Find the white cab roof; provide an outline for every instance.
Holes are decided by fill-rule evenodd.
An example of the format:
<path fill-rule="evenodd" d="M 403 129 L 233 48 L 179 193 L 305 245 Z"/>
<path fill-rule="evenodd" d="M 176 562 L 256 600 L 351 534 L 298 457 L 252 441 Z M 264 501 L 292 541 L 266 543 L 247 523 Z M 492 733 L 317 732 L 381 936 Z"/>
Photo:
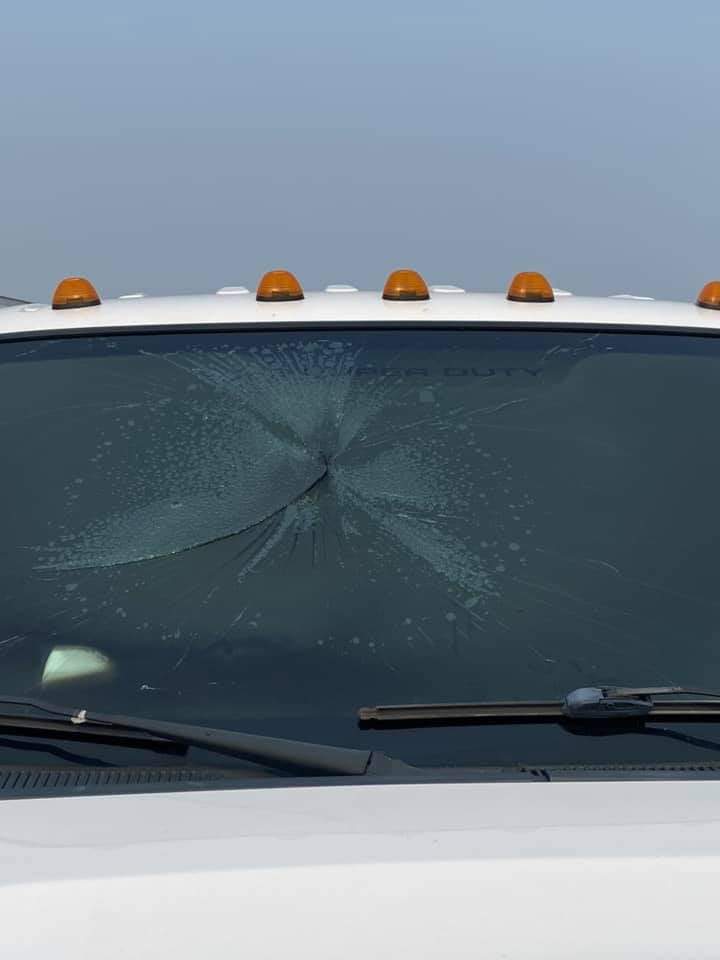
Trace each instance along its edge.
<path fill-rule="evenodd" d="M 473 325 L 540 326 L 583 328 L 603 326 L 720 331 L 720 311 L 698 307 L 693 304 L 651 300 L 562 296 L 553 303 L 543 304 L 508 302 L 503 294 L 466 293 L 453 295 L 438 294 L 428 301 L 410 302 L 383 301 L 379 292 L 343 292 L 308 293 L 303 301 L 270 303 L 257 303 L 253 294 L 123 298 L 105 301 L 99 306 L 54 311 L 49 305 L 27 304 L 0 308 L 0 336 L 85 330 L 127 329 L 136 327 L 279 324 L 303 327 L 332 324 L 340 326 L 369 325 L 467 323 Z"/>

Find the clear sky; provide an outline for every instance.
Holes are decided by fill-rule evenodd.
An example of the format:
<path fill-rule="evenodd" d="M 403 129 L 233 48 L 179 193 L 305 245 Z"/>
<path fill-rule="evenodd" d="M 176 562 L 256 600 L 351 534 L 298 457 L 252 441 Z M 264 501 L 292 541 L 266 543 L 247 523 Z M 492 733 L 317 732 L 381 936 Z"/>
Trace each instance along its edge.
<path fill-rule="evenodd" d="M 47 300 L 60 276 L 87 274 L 104 295 L 206 291 L 234 283 L 252 286 L 266 268 L 289 267 L 308 289 L 339 281 L 377 289 L 395 266 L 414 266 L 431 282 L 457 283 L 470 289 L 501 290 L 517 269 L 542 269 L 555 285 L 586 294 L 634 293 L 689 300 L 706 280 L 720 276 L 719 208 L 720 4 L 717 0 L 432 0 L 114 0 L 5 0 L 0 31 L 0 294 Z"/>

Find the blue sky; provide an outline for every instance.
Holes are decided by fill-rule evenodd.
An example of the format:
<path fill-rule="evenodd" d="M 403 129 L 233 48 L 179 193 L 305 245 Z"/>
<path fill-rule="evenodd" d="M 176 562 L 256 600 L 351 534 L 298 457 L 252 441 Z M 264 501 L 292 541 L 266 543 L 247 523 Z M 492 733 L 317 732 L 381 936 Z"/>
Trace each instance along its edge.
<path fill-rule="evenodd" d="M 715 0 L 609 0 L 591 4 L 581 0 L 444 0 L 367 0 L 353 5 L 338 0 L 206 1 L 128 0 L 112 6 L 92 0 L 6 0 L 0 46 L 0 293 L 46 300 L 60 276 L 79 273 L 89 276 L 104 295 L 204 291 L 231 284 L 253 285 L 264 269 L 288 267 L 308 289 L 339 281 L 377 289 L 391 268 L 412 265 L 433 282 L 458 283 L 471 289 L 502 289 L 517 269 L 541 269 L 555 285 L 588 294 L 633 293 L 689 300 L 705 281 L 720 275 L 718 145 L 720 3 Z"/>

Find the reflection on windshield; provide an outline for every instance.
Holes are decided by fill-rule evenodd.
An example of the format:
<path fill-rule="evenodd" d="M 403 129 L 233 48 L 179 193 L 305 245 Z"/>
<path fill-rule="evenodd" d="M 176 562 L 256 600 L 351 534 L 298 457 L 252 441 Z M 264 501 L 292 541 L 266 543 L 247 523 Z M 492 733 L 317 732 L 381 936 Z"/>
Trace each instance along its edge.
<path fill-rule="evenodd" d="M 290 716 L 313 712 L 351 716 L 359 702 L 554 696 L 584 683 L 634 680 L 720 685 L 706 674 L 714 655 L 718 611 L 713 573 L 718 524 L 711 506 L 720 465 L 713 433 L 719 362 L 715 342 L 676 337 L 466 331 L 203 333 L 90 338 L 0 345 L 0 436 L 7 465 L 2 480 L 6 535 L 1 585 L 0 658 L 9 692 L 28 692 L 49 672 L 57 683 L 72 675 L 67 649 L 98 652 L 114 669 L 99 670 L 115 710 L 132 713 L 170 696 L 183 718 L 241 723 L 242 716 Z"/>

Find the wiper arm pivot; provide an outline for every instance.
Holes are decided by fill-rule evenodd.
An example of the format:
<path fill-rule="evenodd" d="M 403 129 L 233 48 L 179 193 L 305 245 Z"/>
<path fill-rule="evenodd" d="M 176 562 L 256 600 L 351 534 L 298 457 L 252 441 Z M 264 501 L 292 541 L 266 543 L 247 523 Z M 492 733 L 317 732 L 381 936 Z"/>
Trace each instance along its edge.
<path fill-rule="evenodd" d="M 587 687 L 576 689 L 567 695 L 563 704 L 564 715 L 571 719 L 601 719 L 647 717 L 651 715 L 655 706 L 654 697 L 661 697 L 689 695 L 720 699 L 720 693 L 696 690 L 678 686 L 659 687 Z"/>

